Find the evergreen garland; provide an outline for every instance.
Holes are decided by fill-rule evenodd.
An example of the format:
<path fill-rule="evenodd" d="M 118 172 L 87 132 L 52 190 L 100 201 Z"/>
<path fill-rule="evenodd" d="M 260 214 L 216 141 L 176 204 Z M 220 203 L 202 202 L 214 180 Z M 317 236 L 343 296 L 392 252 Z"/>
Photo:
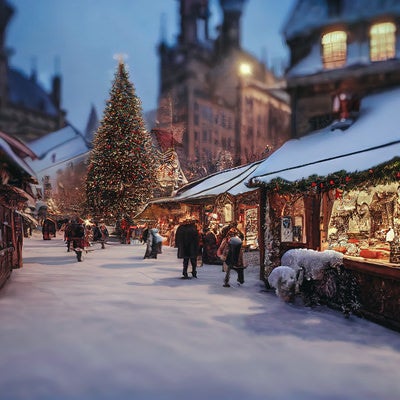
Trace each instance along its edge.
<path fill-rule="evenodd" d="M 353 173 L 349 173 L 344 170 L 325 176 L 314 175 L 293 182 L 278 178 L 274 179 L 263 185 L 268 190 L 274 191 L 280 193 L 300 193 L 321 192 L 336 188 L 350 190 L 361 185 L 366 185 L 375 186 L 381 184 L 386 184 L 400 179 L 400 158 L 396 157 L 390 161 L 376 166 L 364 171 L 357 171 Z"/>

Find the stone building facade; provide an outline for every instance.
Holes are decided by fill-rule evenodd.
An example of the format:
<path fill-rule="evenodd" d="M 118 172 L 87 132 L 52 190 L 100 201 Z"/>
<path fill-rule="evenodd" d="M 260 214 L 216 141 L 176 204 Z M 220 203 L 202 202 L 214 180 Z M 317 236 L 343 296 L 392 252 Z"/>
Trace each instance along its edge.
<path fill-rule="evenodd" d="M 47 93 L 36 80 L 36 71 L 33 71 L 30 77 L 25 76 L 24 74 L 10 66 L 9 61 L 10 50 L 6 46 L 6 33 L 7 27 L 15 11 L 13 7 L 5 0 L 0 0 L 0 129 L 8 134 L 25 142 L 30 142 L 65 126 L 65 113 L 61 108 L 61 91 L 62 81 L 61 77 L 57 73 L 52 80 L 52 88 L 51 93 Z"/>
<path fill-rule="evenodd" d="M 292 113 L 291 124 L 292 137 L 299 137 L 313 130 L 324 128 L 337 119 L 356 119 L 362 97 L 373 92 L 400 84 L 400 5 L 400 1 L 372 0 L 367 2 L 350 0 L 298 0 L 284 28 L 284 36 L 290 51 L 290 64 L 286 74 L 287 90 L 290 96 Z"/>
<path fill-rule="evenodd" d="M 159 110 L 155 129 L 169 129 L 178 143 L 178 153 L 187 178 L 190 180 L 218 169 L 242 164 L 260 159 L 281 145 L 289 136 L 290 109 L 287 94 L 281 90 L 282 83 L 265 65 L 243 49 L 240 42 L 242 13 L 245 4 L 245 0 L 220 0 L 219 4 L 223 13 L 223 20 L 217 38 L 211 38 L 209 32 L 210 13 L 208 0 L 180 0 L 180 30 L 177 43 L 171 46 L 162 40 L 159 46 L 160 70 Z"/>

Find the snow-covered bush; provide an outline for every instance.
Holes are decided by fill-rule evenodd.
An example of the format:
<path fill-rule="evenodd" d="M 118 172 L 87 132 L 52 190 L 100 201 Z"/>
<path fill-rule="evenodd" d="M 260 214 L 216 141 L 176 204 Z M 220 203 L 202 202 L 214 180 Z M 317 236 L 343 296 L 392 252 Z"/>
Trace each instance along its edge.
<path fill-rule="evenodd" d="M 358 285 L 356 280 L 350 271 L 346 271 L 343 265 L 343 254 L 332 250 L 328 250 L 321 252 L 308 249 L 293 249 L 286 252 L 281 259 L 281 266 L 275 268 L 270 274 L 268 278 L 268 283 L 276 290 L 276 294 L 282 299 L 287 302 L 294 300 L 295 294 L 300 293 L 305 305 L 311 306 L 319 304 L 327 304 L 341 309 L 346 316 L 360 307 L 358 299 Z"/>
<path fill-rule="evenodd" d="M 322 280 L 324 272 L 327 268 L 337 268 L 343 264 L 343 254 L 332 250 L 326 250 L 322 252 L 309 249 L 290 249 L 281 257 L 281 264 L 283 265 L 292 267 L 296 272 L 300 269 L 304 269 L 304 279 Z"/>
<path fill-rule="evenodd" d="M 275 288 L 275 291 L 278 297 L 287 302 L 291 302 L 294 300 L 296 283 L 296 271 L 292 268 L 288 266 L 279 266 L 272 270 L 272 271 L 268 278 L 268 282 L 271 287 Z"/>

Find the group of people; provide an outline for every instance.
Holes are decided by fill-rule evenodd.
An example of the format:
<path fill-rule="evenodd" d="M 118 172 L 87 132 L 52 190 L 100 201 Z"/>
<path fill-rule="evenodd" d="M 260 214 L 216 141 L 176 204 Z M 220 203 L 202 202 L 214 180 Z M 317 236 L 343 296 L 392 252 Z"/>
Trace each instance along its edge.
<path fill-rule="evenodd" d="M 197 269 L 200 259 L 200 266 L 203 262 L 213 264 L 222 264 L 222 269 L 225 273 L 223 287 L 230 287 L 230 278 L 232 269 L 237 272 L 237 280 L 240 285 L 244 283 L 243 245 L 244 236 L 234 223 L 224 227 L 219 233 L 219 241 L 214 231 L 213 233 L 209 228 L 202 232 L 198 222 L 192 218 L 187 218 L 178 225 L 174 231 L 172 244 L 177 250 L 177 257 L 182 260 L 182 279 L 197 278 Z M 72 249 L 76 254 L 78 262 L 82 261 L 82 252 L 94 242 L 100 243 L 103 250 L 109 235 L 107 228 L 103 222 L 99 224 L 97 222 L 85 224 L 81 218 L 77 217 L 65 223 L 61 229 L 64 233 L 64 237 L 68 253 Z M 141 240 L 147 247 L 143 259 L 157 259 L 158 255 L 162 253 L 162 244 L 165 238 L 160 234 L 159 229 L 154 225 L 150 224 L 142 231 Z M 215 256 L 210 260 L 210 245 Z M 50 235 L 46 227 L 46 239 Z M 216 257 L 220 262 L 214 262 Z M 189 278 L 189 265 L 191 269 Z"/>
<path fill-rule="evenodd" d="M 242 245 L 244 237 L 243 233 L 233 224 L 225 227 L 221 234 L 222 238 L 216 253 L 223 265 L 223 271 L 225 272 L 224 287 L 230 287 L 230 279 L 231 271 L 235 270 L 238 276 L 237 280 L 239 284 L 244 284 L 244 274 L 243 249 Z M 196 225 L 196 221 L 192 219 L 187 219 L 178 226 L 175 235 L 175 246 L 177 249 L 177 257 L 183 261 L 182 279 L 189 279 L 188 270 L 190 262 L 191 268 L 191 273 L 193 278 L 197 278 L 197 262 L 199 253 L 203 250 L 204 245 L 202 236 L 199 231 Z"/>
<path fill-rule="evenodd" d="M 64 224 L 61 229 L 64 233 L 64 240 L 67 246 L 67 252 L 71 252 L 71 247 L 76 254 L 78 263 L 82 261 L 82 254 L 85 248 L 89 247 L 93 241 L 101 244 L 101 248 L 105 249 L 105 244 L 109 236 L 108 229 L 104 223 L 99 224 L 96 222 L 92 224 L 85 224 L 82 218 L 76 217 Z"/>

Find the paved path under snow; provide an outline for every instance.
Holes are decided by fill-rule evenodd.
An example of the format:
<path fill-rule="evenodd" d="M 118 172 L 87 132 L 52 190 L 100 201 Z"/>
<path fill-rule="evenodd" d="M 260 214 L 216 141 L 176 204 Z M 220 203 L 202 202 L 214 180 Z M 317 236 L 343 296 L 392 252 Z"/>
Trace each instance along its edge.
<path fill-rule="evenodd" d="M 181 261 L 176 259 L 176 249 L 165 247 L 157 260 L 143 260 L 144 246 L 112 243 L 103 250 L 96 246 L 79 264 L 72 253 L 68 253 L 61 238 L 45 241 L 38 236 L 24 240 L 24 268 L 14 271 L 10 280 L 0 292 L 0 399 L 59 400 L 125 400 L 134 399 L 191 400 L 204 399 L 339 400 L 392 400 L 400 398 L 400 334 L 356 317 L 345 319 L 341 314 L 325 308 L 311 309 L 283 303 L 273 292 L 266 292 L 258 278 L 258 270 L 253 268 L 246 270 L 246 284 L 223 289 L 221 267 L 208 265 L 199 268 L 198 279 L 181 280 Z M 232 272 L 232 283 L 237 280 Z"/>

